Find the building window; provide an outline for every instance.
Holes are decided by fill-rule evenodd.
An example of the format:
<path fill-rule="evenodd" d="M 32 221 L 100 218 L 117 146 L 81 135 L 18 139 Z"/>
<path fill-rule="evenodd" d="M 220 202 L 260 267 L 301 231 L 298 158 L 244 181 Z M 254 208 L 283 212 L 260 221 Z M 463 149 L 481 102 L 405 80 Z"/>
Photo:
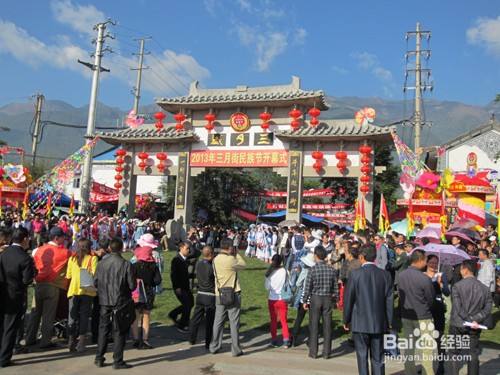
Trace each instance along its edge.
<path fill-rule="evenodd" d="M 80 188 L 80 178 L 75 178 L 73 181 L 73 188 L 77 188 L 76 189 Z"/>

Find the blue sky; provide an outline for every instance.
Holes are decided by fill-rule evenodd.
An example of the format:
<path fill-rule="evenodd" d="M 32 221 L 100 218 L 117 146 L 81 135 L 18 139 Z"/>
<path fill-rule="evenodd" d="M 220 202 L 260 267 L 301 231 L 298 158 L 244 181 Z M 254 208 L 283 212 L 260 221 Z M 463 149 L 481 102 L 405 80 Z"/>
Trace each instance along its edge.
<path fill-rule="evenodd" d="M 288 83 L 293 75 L 301 76 L 304 88 L 321 89 L 332 96 L 377 96 L 394 99 L 403 99 L 405 32 L 414 28 L 417 21 L 432 32 L 431 46 L 433 54 L 429 66 L 433 71 L 435 90 L 430 97 L 483 105 L 491 101 L 500 88 L 500 6 L 498 1 L 476 0 L 420 1 L 417 9 L 414 1 L 358 1 L 186 0 L 182 1 L 152 0 L 91 1 L 75 0 L 29 0 L 3 3 L 0 19 L 0 105 L 14 101 L 21 101 L 37 91 L 43 92 L 47 99 L 60 99 L 80 107 L 88 102 L 90 87 L 89 70 L 76 63 L 77 58 L 89 61 L 89 52 L 94 49 L 91 40 L 96 36 L 91 25 L 108 17 L 117 21 L 118 25 L 108 29 L 117 39 L 108 41 L 115 52 L 104 57 L 103 65 L 113 71 L 102 78 L 99 101 L 125 109 L 132 107 L 131 91 L 136 74 L 128 69 L 137 62 L 131 53 L 138 49 L 133 37 L 152 36 L 145 48 L 152 53 L 145 58 L 150 69 L 144 72 L 142 104 L 151 103 L 154 97 L 185 94 L 192 78 L 199 79 L 203 87 L 232 87 L 238 84 L 257 85 Z"/>

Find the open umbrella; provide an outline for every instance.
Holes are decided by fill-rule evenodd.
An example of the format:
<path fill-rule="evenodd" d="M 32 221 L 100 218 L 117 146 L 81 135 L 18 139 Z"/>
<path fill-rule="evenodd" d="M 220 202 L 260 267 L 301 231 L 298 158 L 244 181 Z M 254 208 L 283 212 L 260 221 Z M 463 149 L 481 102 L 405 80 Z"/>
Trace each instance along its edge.
<path fill-rule="evenodd" d="M 278 224 L 280 228 L 281 227 L 292 227 L 297 226 L 300 224 L 295 220 L 285 220 L 283 221 L 282 221 Z"/>
<path fill-rule="evenodd" d="M 405 220 L 398 221 L 390 225 L 390 228 L 392 232 L 396 232 L 405 236 L 407 236 L 408 223 L 406 218 Z M 413 233 L 409 236 L 413 236 L 414 235 L 414 231 Z"/>
<path fill-rule="evenodd" d="M 441 230 L 440 226 L 434 225 L 428 225 L 416 234 L 416 238 L 427 238 L 432 242 L 440 243 L 441 241 Z"/>
<path fill-rule="evenodd" d="M 451 230 L 447 232 L 446 231 L 445 237 L 449 240 L 451 240 L 452 237 L 456 237 L 467 242 L 474 243 L 475 243 L 475 241 L 463 232 L 455 230 Z"/>
<path fill-rule="evenodd" d="M 462 263 L 463 261 L 471 258 L 466 252 L 452 245 L 430 243 L 422 247 L 415 248 L 412 252 L 418 249 L 424 251 L 428 255 L 433 254 L 437 256 L 441 265 L 449 265 L 453 266 Z"/>
<path fill-rule="evenodd" d="M 479 233 L 474 230 L 467 228 L 462 228 L 458 227 L 460 228 L 451 228 L 450 231 L 459 232 L 464 234 L 470 238 L 476 241 L 480 241 L 480 237 Z"/>

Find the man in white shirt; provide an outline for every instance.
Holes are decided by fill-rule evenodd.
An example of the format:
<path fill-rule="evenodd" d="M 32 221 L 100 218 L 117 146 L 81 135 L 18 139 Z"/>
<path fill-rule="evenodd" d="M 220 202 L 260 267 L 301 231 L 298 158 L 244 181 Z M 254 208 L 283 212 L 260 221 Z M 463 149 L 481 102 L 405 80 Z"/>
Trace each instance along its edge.
<path fill-rule="evenodd" d="M 484 249 L 479 249 L 479 260 L 480 268 L 478 272 L 477 278 L 481 283 L 487 287 L 490 292 L 495 292 L 495 269 L 493 263 L 489 257 L 488 251 Z"/>
<path fill-rule="evenodd" d="M 323 231 L 319 230 L 314 230 L 309 237 L 306 234 L 306 240 L 303 248 L 311 252 L 314 252 L 314 249 L 321 244 L 322 237 L 323 235 Z"/>

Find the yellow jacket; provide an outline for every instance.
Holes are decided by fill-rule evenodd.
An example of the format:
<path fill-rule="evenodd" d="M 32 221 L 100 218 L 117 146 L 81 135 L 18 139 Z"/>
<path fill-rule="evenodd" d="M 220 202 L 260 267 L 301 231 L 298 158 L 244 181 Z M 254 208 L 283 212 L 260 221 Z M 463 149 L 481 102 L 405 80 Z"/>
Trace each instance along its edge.
<path fill-rule="evenodd" d="M 237 276 L 237 271 L 245 268 L 246 264 L 245 260 L 238 254 L 235 256 L 225 254 L 221 252 L 221 253 L 214 258 L 213 262 L 216 272 L 216 276 L 215 293 L 217 296 L 220 295 L 219 288 L 228 287 L 234 287 Z M 236 281 L 235 292 L 240 292 L 241 290 L 239 278 Z"/>
<path fill-rule="evenodd" d="M 86 255 L 83 260 L 81 268 L 78 264 L 78 257 L 74 255 L 69 259 L 67 267 L 66 278 L 70 280 L 70 284 L 68 290 L 67 296 L 69 298 L 73 296 L 85 295 L 93 297 L 97 295 L 95 288 L 80 288 L 80 268 L 86 269 L 94 276 L 96 271 L 97 263 L 97 256 Z"/>

